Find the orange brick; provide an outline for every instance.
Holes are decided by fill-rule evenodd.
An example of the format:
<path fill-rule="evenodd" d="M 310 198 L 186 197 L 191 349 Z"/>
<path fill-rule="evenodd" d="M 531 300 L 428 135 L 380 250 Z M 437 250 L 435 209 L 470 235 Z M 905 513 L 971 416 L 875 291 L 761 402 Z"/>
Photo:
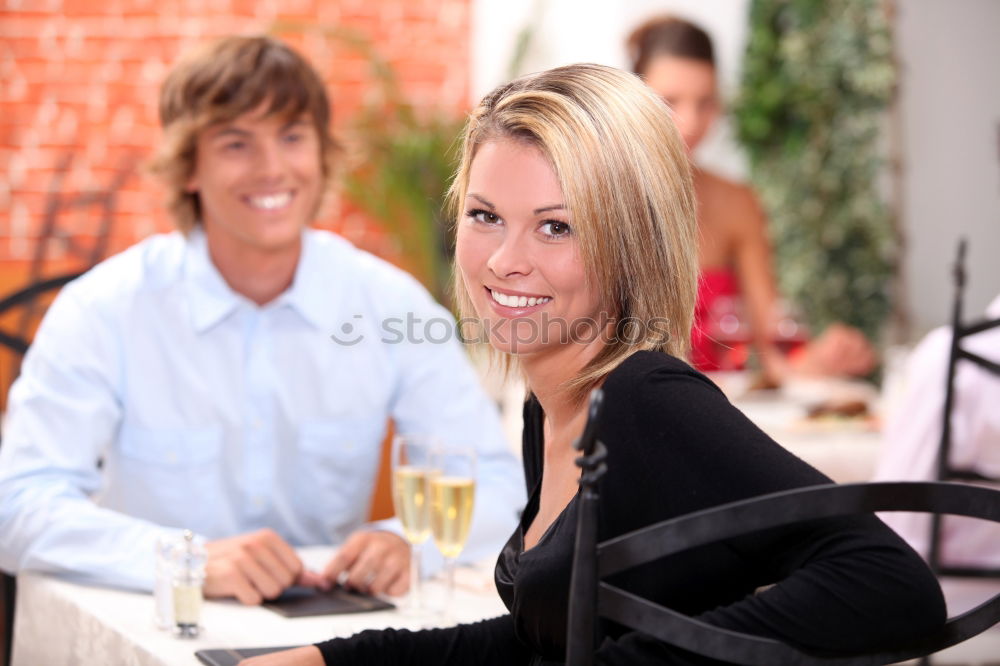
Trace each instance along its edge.
<path fill-rule="evenodd" d="M 192 1 L 183 6 L 146 0 L 124 0 L 116 6 L 82 0 L 64 0 L 59 14 L 41 10 L 36 2 L 28 10 L 6 10 L 0 20 L 0 68 L 5 84 L 0 89 L 0 166 L 6 168 L 16 160 L 18 175 L 5 195 L 15 213 L 0 209 L 0 260 L 27 251 L 29 234 L 41 224 L 48 190 L 60 175 L 55 170 L 65 153 L 76 155 L 69 173 L 62 175 L 63 192 L 108 185 L 125 159 L 146 160 L 161 135 L 157 122 L 157 89 L 165 69 L 182 51 L 213 36 L 270 29 L 275 19 L 315 25 L 315 29 L 282 36 L 313 60 L 327 78 L 335 104 L 335 130 L 343 134 L 373 86 L 367 60 L 341 42 L 322 36 L 327 28 L 351 28 L 370 39 L 387 60 L 398 62 L 403 88 L 420 108 L 447 106 L 464 110 L 468 93 L 468 63 L 454 55 L 468 51 L 469 0 L 279 0 L 275 18 L 262 13 L 260 0 L 232 0 L 214 11 Z M 172 222 L 162 207 L 162 191 L 137 173 L 121 186 L 113 242 L 122 249 L 144 234 L 172 229 Z M 321 224 L 339 230 L 378 251 L 399 256 L 381 228 L 338 200 Z M 82 212 L 71 221 L 80 224 L 92 222 L 96 212 Z M 43 103 L 56 101 L 55 113 L 38 114 Z M 116 118 L 121 108 L 128 108 L 128 118 Z M 12 225 L 19 237 L 11 242 Z"/>

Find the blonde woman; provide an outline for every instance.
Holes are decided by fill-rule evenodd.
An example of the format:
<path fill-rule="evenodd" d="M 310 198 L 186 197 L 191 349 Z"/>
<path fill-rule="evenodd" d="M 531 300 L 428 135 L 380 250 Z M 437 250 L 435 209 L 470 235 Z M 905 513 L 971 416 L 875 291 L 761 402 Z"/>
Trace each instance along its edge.
<path fill-rule="evenodd" d="M 531 393 L 525 405 L 524 466 L 530 498 L 520 524 L 499 556 L 494 578 L 510 614 L 474 624 L 419 632 L 376 630 L 252 661 L 256 664 L 537 664 L 563 662 L 579 471 L 571 444 L 585 426 L 587 391 L 600 384 L 606 396 L 598 436 L 608 448 L 608 471 L 601 483 L 601 540 L 681 514 L 760 494 L 830 481 L 777 445 L 735 410 L 715 386 L 685 363 L 697 276 L 695 205 L 686 153 L 665 105 L 633 75 L 598 65 L 574 65 L 523 78 L 492 92 L 471 115 L 452 195 L 457 205 L 456 285 L 463 314 L 476 319 L 498 358 L 525 377 Z M 940 625 L 945 615 L 940 589 L 919 557 L 873 516 L 826 521 L 706 547 L 627 572 L 617 582 L 628 590 L 720 626 L 780 638 L 809 648 L 852 651 L 904 642 Z M 608 624 L 597 657 L 601 664 L 705 663 L 642 634 Z"/>

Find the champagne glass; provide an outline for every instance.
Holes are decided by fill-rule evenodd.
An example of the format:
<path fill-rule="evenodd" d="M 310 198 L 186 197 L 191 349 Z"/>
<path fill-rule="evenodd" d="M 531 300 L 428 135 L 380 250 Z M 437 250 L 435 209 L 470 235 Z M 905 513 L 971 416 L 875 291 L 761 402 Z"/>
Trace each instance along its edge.
<path fill-rule="evenodd" d="M 395 435 L 392 444 L 392 494 L 395 511 L 402 525 L 404 536 L 411 546 L 410 591 L 404 612 L 416 615 L 424 609 L 421 594 L 421 556 L 422 546 L 430 537 L 430 479 L 434 472 L 432 465 L 434 452 L 439 448 L 439 441 L 432 437 L 417 435 Z"/>
<path fill-rule="evenodd" d="M 450 624 L 453 613 L 455 560 L 464 547 L 470 528 L 474 505 L 476 466 L 476 451 L 472 446 L 444 446 L 435 454 L 435 473 L 430 480 L 431 506 L 431 530 L 435 543 L 445 559 L 446 585 L 446 598 L 443 613 L 444 621 Z"/>

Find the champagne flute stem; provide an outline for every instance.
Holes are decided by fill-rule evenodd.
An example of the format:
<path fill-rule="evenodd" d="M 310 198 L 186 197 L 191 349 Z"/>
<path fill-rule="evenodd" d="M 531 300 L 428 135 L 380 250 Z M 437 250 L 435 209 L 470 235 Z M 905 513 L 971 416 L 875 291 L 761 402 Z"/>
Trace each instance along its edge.
<path fill-rule="evenodd" d="M 455 562 L 454 558 L 448 557 L 445 564 L 446 570 L 446 600 L 444 610 L 444 618 L 446 623 L 451 624 L 454 618 L 454 604 L 455 582 Z"/>
<path fill-rule="evenodd" d="M 412 611 L 417 612 L 421 611 L 423 607 L 423 603 L 421 587 L 421 544 L 411 544 L 410 573 L 410 582 L 411 588 L 409 606 Z"/>

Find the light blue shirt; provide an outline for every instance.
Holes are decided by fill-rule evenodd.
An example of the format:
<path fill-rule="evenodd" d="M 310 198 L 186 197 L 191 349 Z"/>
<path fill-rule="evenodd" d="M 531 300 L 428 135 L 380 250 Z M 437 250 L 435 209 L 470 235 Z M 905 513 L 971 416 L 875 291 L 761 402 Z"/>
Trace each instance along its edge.
<path fill-rule="evenodd" d="M 64 288 L 46 315 L 11 392 L 0 454 L 0 567 L 62 573 L 91 582 L 151 590 L 156 538 L 187 528 L 211 540 L 269 526 L 294 545 L 338 543 L 365 522 L 389 417 L 401 433 L 437 434 L 448 441 L 475 444 L 479 460 L 474 519 L 466 559 L 475 560 L 497 553 L 513 529 L 524 502 L 523 473 L 504 440 L 495 406 L 484 394 L 459 342 L 445 333 L 453 320 L 412 277 L 328 232 L 304 231 L 302 255 L 291 288 L 262 308 L 231 290 L 210 261 L 203 233 L 157 235 L 106 261 Z"/>

